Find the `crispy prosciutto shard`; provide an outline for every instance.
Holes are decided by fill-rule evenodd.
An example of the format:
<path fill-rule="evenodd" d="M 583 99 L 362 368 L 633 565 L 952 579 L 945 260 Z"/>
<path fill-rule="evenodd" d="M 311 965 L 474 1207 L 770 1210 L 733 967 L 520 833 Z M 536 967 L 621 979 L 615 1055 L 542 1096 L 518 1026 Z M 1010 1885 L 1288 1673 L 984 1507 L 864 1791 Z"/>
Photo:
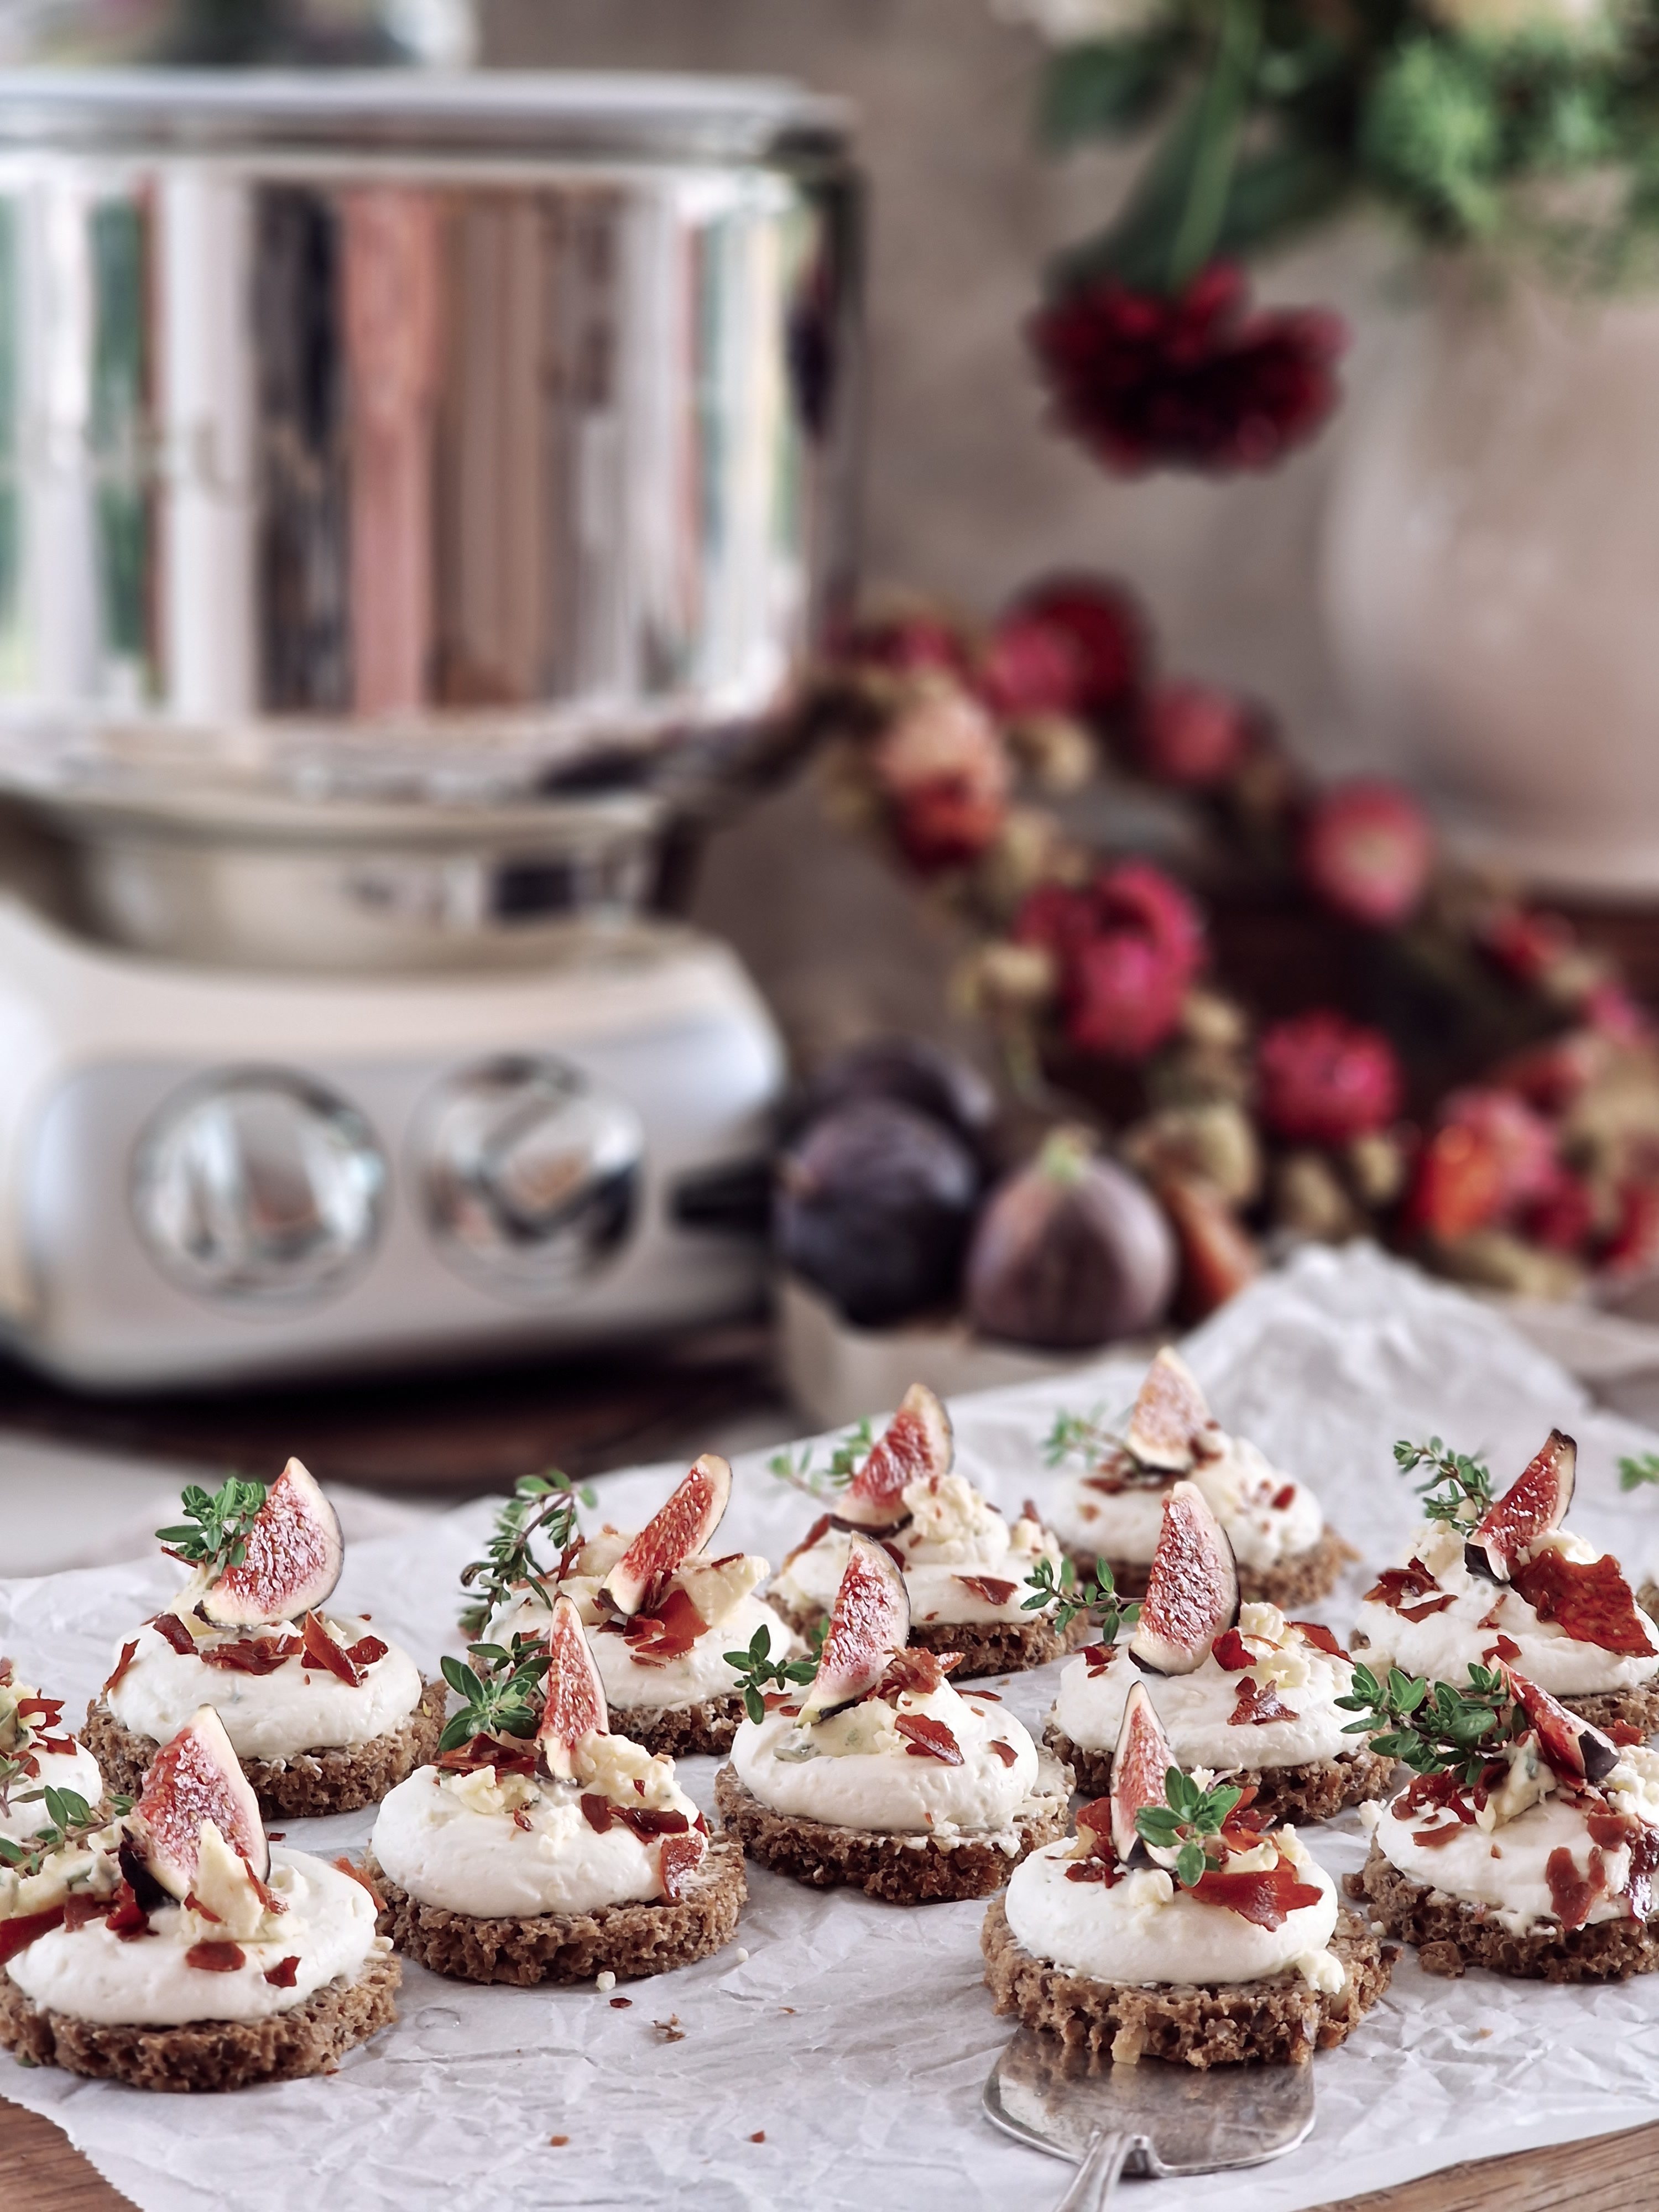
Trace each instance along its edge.
<path fill-rule="evenodd" d="M 200 1600 L 202 1613 L 219 1626 L 280 1626 L 324 1603 L 337 1584 L 343 1560 L 343 1539 L 337 1514 L 310 1474 L 296 1458 L 291 1458 L 270 1490 L 249 1531 L 241 1560 L 226 1567 Z"/>
<path fill-rule="evenodd" d="M 555 1600 L 546 1635 L 550 1661 L 544 1680 L 543 1714 L 538 1729 L 538 1745 L 550 1775 L 561 1780 L 574 1779 L 577 1750 L 592 1735 L 609 1733 L 608 1713 L 602 1684 L 578 1611 L 570 1599 L 562 1595 Z"/>
<path fill-rule="evenodd" d="M 1112 1842 L 1119 1860 L 1124 1863 L 1146 1863 L 1149 1854 L 1136 1826 L 1136 1816 L 1143 1808 L 1165 1805 L 1168 1771 L 1177 1764 L 1144 1683 L 1136 1682 L 1128 1692 L 1114 1753 L 1110 1797 Z M 1090 1825 L 1098 1833 L 1099 1820 L 1091 1819 Z"/>
<path fill-rule="evenodd" d="M 799 1723 L 805 1727 L 868 1696 L 883 1681 L 894 1655 L 904 1650 L 909 1633 L 910 1607 L 902 1574 L 882 1547 L 855 1533 L 850 1539 L 848 1558 L 830 1618 L 816 1675 L 802 1706 Z"/>
<path fill-rule="evenodd" d="M 641 1610 L 648 1595 L 690 1555 L 704 1550 L 727 1508 L 732 1479 L 729 1464 L 717 1455 L 702 1455 L 667 1502 L 635 1537 L 604 1579 L 600 1594 L 620 1615 L 631 1616 Z"/>
<path fill-rule="evenodd" d="M 254 1793 L 244 1774 L 217 1711 L 204 1705 L 150 1763 L 142 1793 L 127 1821 L 128 1836 L 143 1854 L 148 1873 L 167 1893 L 182 1901 L 191 1891 L 198 1874 L 202 1827 L 210 1819 L 261 1882 L 269 1875 L 269 1850 Z"/>
<path fill-rule="evenodd" d="M 1489 1508 L 1466 1540 L 1465 1559 L 1468 1571 L 1496 1583 L 1511 1579 L 1518 1561 L 1547 1534 L 1560 1526 L 1571 1504 L 1576 1484 L 1576 1442 L 1556 1428 L 1516 1481 Z"/>
<path fill-rule="evenodd" d="M 1298 1717 L 1296 1710 L 1283 1704 L 1274 1683 L 1259 1683 L 1252 1677 L 1245 1676 L 1239 1683 L 1235 1706 L 1230 1718 L 1231 1726 L 1262 1725 Z"/>
<path fill-rule="evenodd" d="M 1217 1638 L 1237 1626 L 1240 1607 L 1239 1580 L 1231 1545 L 1203 1495 L 1194 1483 L 1176 1481 L 1164 1499 L 1162 1525 L 1148 1575 L 1147 1592 L 1128 1648 L 1132 1660 L 1146 1670 L 1167 1675 L 1191 1673 L 1202 1664 Z"/>
<path fill-rule="evenodd" d="M 1514 1570 L 1511 1585 L 1543 1620 L 1556 1623 L 1568 1637 L 1618 1655 L 1650 1656 L 1655 1648 L 1650 1632 L 1617 1560 L 1607 1554 L 1592 1562 L 1577 1562 L 1548 1547 Z"/>
<path fill-rule="evenodd" d="M 1293 1863 L 1280 1856 L 1270 1869 L 1236 1872 L 1211 1869 L 1202 1875 L 1193 1893 L 1200 1902 L 1230 1910 L 1255 1925 L 1269 1930 L 1281 1927 L 1292 1912 L 1320 1903 L 1324 1893 L 1318 1887 L 1302 1881 Z"/>
<path fill-rule="evenodd" d="M 954 1442 L 949 1415 L 937 1395 L 925 1385 L 915 1384 L 907 1390 L 891 1422 L 872 1447 L 856 1476 L 836 1505 L 834 1519 L 843 1526 L 873 1533 L 898 1528 L 908 1516 L 902 1492 L 914 1480 L 948 1473 L 954 1460 Z"/>
<path fill-rule="evenodd" d="M 1190 1468 L 1198 1455 L 1198 1440 L 1216 1426 L 1195 1377 L 1174 1350 L 1165 1346 L 1153 1359 L 1138 1395 L 1124 1438 L 1131 1455 L 1145 1467 L 1180 1474 Z"/>
<path fill-rule="evenodd" d="M 1510 1668 L 1507 1676 L 1515 1696 L 1537 1734 L 1543 1758 L 1559 1778 L 1599 1783 L 1618 1761 L 1619 1750 L 1607 1735 L 1565 1707 L 1549 1693 Z"/>

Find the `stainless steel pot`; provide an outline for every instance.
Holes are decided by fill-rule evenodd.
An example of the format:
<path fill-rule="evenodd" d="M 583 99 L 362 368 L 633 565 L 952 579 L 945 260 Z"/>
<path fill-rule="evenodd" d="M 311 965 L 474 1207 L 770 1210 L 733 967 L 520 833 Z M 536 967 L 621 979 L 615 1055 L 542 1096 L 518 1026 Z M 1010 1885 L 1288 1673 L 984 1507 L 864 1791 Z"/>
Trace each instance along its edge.
<path fill-rule="evenodd" d="M 697 807 L 752 764 L 848 562 L 858 203 L 840 109 L 782 84 L 621 77 L 0 73 L 0 781 L 70 841 L 88 925 L 149 951 L 307 960 L 264 936 L 251 897 L 227 935 L 204 854 L 351 849 L 359 884 L 368 809 L 375 844 L 498 851 L 503 807 L 514 812 L 508 868 L 556 867 L 593 796 L 626 791 L 658 819 Z"/>

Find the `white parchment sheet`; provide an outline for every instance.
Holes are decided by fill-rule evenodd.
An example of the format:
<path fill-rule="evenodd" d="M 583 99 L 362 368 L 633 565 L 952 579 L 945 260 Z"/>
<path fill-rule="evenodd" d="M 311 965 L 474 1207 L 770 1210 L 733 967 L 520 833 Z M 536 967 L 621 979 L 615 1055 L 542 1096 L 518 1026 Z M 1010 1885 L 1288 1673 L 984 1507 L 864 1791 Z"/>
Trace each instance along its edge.
<path fill-rule="evenodd" d="M 980 2087 L 1006 2035 L 980 1980 L 980 1905 L 891 1907 L 852 1893 L 818 1894 L 755 1868 L 737 1946 L 690 1970 L 625 1987 L 627 2010 L 593 1991 L 477 1989 L 405 1966 L 398 2023 L 329 2077 L 216 2097 L 162 2097 L 0 2062 L 0 2092 L 55 2120 L 143 2212 L 206 2212 L 229 2203 L 267 2212 L 501 2212 L 504 2207 L 860 2208 L 860 2212 L 986 2212 L 1057 2199 L 1068 2170 L 999 2136 L 979 2115 Z M 1580 1439 L 1576 1528 L 1613 1549 L 1638 1577 L 1659 1556 L 1659 1493 L 1619 1494 L 1615 1460 L 1659 1438 L 1588 1408 L 1583 1391 L 1486 1307 L 1359 1248 L 1312 1255 L 1240 1297 L 1186 1347 L 1221 1419 L 1319 1490 L 1331 1519 L 1375 1568 L 1395 1555 L 1414 1514 L 1390 1445 L 1433 1431 L 1511 1477 L 1558 1422 Z M 1293 2212 L 1458 2161 L 1659 2119 L 1659 1977 L 1603 1990 L 1510 1983 L 1477 1971 L 1455 1984 L 1423 1977 L 1407 1952 L 1388 1996 L 1344 2049 L 1318 2057 L 1316 2132 L 1297 2154 L 1248 2175 L 1143 2185 L 1154 2212 Z M 121 1638 L 173 1588 L 174 1569 L 161 1560 L 0 1584 L 0 1649 L 76 1712 L 107 1672 Z M 480 1548 L 493 1509 L 483 1504 L 354 1550 L 339 1596 L 408 1646 L 429 1673 L 454 1632 L 455 1573 Z M 1037 1447 L 1057 1408 L 1126 1406 L 1138 1371 L 1109 1360 L 1079 1377 L 960 1401 L 954 1408 L 962 1467 L 1006 1508 L 1052 1489 Z M 815 1511 L 753 1459 L 741 1462 L 720 1544 L 781 1557 Z M 637 1527 L 678 1468 L 605 1477 L 599 1517 Z M 367 1838 L 371 1814 L 290 1826 L 291 1841 L 331 1855 Z M 1340 1877 L 1364 1856 L 1354 1819 L 1307 1832 L 1316 1854 Z M 1006 1701 L 1035 1730 L 1053 1698 L 1054 1668 L 1010 1679 Z M 682 1762 L 691 1793 L 711 1811 L 714 1760 Z M 1346 1630 L 1361 1582 L 1356 1574 L 1323 1611 Z"/>

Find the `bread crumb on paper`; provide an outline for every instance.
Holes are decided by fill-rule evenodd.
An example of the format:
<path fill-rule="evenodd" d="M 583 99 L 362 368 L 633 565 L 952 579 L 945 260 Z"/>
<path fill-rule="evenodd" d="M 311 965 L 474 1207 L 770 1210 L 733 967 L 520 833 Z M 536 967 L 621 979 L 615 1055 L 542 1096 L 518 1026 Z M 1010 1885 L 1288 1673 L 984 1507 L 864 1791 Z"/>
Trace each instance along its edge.
<path fill-rule="evenodd" d="M 596 1988 L 601 1993 L 607 1993 L 616 1988 L 617 1977 L 613 1971 L 607 1969 L 600 1972 L 596 1978 Z"/>

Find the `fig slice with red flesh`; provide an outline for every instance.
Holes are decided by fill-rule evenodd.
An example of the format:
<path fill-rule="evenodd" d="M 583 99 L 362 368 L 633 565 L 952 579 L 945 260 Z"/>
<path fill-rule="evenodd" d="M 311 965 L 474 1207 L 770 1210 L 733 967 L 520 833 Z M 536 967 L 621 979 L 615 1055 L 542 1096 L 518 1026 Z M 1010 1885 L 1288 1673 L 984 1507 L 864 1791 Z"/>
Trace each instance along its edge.
<path fill-rule="evenodd" d="M 600 1595 L 623 1616 L 630 1617 L 640 1610 L 648 1593 L 690 1556 L 705 1549 L 724 1515 L 731 1496 L 732 1475 L 728 1462 L 714 1454 L 701 1455 L 667 1502 L 632 1541 L 603 1580 Z"/>
<path fill-rule="evenodd" d="M 276 1626 L 322 1606 L 338 1583 L 343 1563 L 343 1540 L 337 1515 L 311 1474 L 298 1459 L 291 1457 L 268 1493 L 249 1531 L 241 1560 L 225 1568 L 201 1600 L 201 1610 L 209 1620 L 221 1626 Z"/>
<path fill-rule="evenodd" d="M 1151 1855 L 1136 1826 L 1136 1816 L 1143 1808 L 1165 1806 L 1168 1772 L 1177 1764 L 1145 1685 L 1137 1681 L 1129 1690 L 1115 1748 L 1111 1774 L 1111 1832 L 1114 1848 L 1121 1864 L 1146 1864 Z"/>
<path fill-rule="evenodd" d="M 1146 1468 L 1168 1472 L 1182 1473 L 1194 1464 L 1196 1438 L 1214 1424 L 1195 1377 L 1174 1350 L 1166 1346 L 1153 1359 L 1136 1399 L 1124 1440 L 1132 1455 Z"/>
<path fill-rule="evenodd" d="M 1619 1760 L 1620 1752 L 1607 1735 L 1559 1702 L 1553 1696 L 1510 1669 L 1509 1684 L 1539 1738 L 1540 1747 L 1547 1764 L 1563 1779 L 1581 1778 L 1591 1784 L 1598 1784 Z"/>
<path fill-rule="evenodd" d="M 803 1728 L 861 1700 L 878 1686 L 894 1655 L 907 1645 L 910 1623 L 909 1599 L 902 1573 L 882 1547 L 856 1532 L 850 1537 L 848 1559 L 832 1608 L 816 1676 L 802 1705 L 799 1721 Z"/>
<path fill-rule="evenodd" d="M 840 1525 L 872 1533 L 895 1528 L 909 1516 L 902 1493 L 913 1480 L 948 1474 L 954 1459 L 954 1441 L 949 1414 L 938 1396 L 924 1384 L 914 1384 L 906 1392 L 890 1423 L 867 1455 L 860 1470 L 834 1507 L 834 1518 Z"/>
<path fill-rule="evenodd" d="M 1516 1482 L 1486 1511 L 1466 1540 L 1465 1560 L 1469 1572 L 1494 1582 L 1508 1581 L 1523 1553 L 1562 1523 L 1571 1503 L 1576 1484 L 1576 1441 L 1553 1428 L 1547 1440 Z"/>
<path fill-rule="evenodd" d="M 1162 1523 L 1136 1627 L 1127 1647 L 1134 1662 L 1147 1671 L 1170 1676 L 1193 1672 L 1205 1662 L 1217 1638 L 1237 1626 L 1240 1607 L 1239 1577 L 1231 1544 L 1199 1487 L 1183 1480 L 1174 1484 L 1164 1498 Z"/>
<path fill-rule="evenodd" d="M 198 1874 L 202 1826 L 211 1819 L 226 1841 L 246 1859 L 261 1882 L 270 1871 L 269 1850 L 255 1795 L 242 1770 L 220 1717 L 212 1706 L 204 1705 L 149 1763 L 140 1796 L 127 1820 L 128 1833 L 142 1851 L 149 1874 L 164 1890 L 182 1901 L 191 1892 Z"/>
<path fill-rule="evenodd" d="M 589 1735 L 610 1734 L 607 1706 L 601 1679 L 577 1608 L 567 1595 L 556 1598 L 545 1636 L 550 1661 L 544 1680 L 544 1707 L 538 1729 L 538 1744 L 549 1773 L 561 1781 L 575 1779 L 575 1753 Z"/>

